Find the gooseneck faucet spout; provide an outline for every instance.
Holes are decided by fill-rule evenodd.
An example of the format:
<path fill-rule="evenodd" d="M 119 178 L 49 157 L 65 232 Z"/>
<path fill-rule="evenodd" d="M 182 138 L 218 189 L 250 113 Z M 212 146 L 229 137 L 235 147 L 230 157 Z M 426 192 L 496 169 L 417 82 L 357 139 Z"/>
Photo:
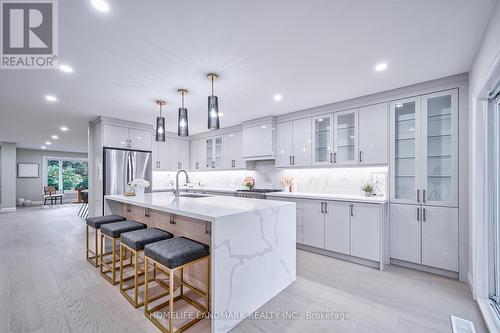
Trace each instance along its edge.
<path fill-rule="evenodd" d="M 180 173 L 184 173 L 186 178 L 186 183 L 190 183 L 190 180 L 187 172 L 185 169 L 181 169 L 177 171 L 176 178 L 176 188 L 174 192 L 175 197 L 178 197 L 180 193 L 179 192 L 179 175 Z"/>

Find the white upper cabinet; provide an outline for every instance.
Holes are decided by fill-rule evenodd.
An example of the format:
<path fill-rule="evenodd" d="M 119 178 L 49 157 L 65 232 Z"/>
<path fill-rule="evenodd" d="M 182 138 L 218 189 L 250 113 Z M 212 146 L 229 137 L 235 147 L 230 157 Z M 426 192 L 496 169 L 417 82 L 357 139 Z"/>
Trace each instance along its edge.
<path fill-rule="evenodd" d="M 458 91 L 455 88 L 454 90 L 436 93 L 422 96 L 422 127 L 421 161 L 422 171 L 421 184 L 420 188 L 422 192 L 421 196 L 423 204 L 427 205 L 450 206 L 457 207 L 458 203 Z"/>
<path fill-rule="evenodd" d="M 398 101 L 391 102 L 391 201 L 394 202 L 457 207 L 458 203 L 458 89 L 451 90 Z"/>
<path fill-rule="evenodd" d="M 293 128 L 292 145 L 293 143 L 293 155 L 292 160 L 293 166 L 311 166 L 311 118 L 305 118 L 303 119 L 295 120 L 292 122 Z"/>
<path fill-rule="evenodd" d="M 207 169 L 223 169 L 224 167 L 223 140 L 222 136 L 215 137 L 206 139 L 205 138 L 206 160 L 206 165 L 205 163 Z"/>
<path fill-rule="evenodd" d="M 277 146 L 276 167 L 305 166 L 311 166 L 311 118 L 306 118 L 280 123 L 277 124 L 277 131 L 276 136 Z"/>
<path fill-rule="evenodd" d="M 291 121 L 287 122 L 278 123 L 276 127 L 276 138 L 277 144 L 275 166 L 278 167 L 287 167 L 292 165 L 293 145 L 292 139 L 293 135 L 293 126 Z"/>
<path fill-rule="evenodd" d="M 130 128 L 129 136 L 131 149 L 138 150 L 151 151 L 152 149 L 152 133 L 149 131 Z"/>
<path fill-rule="evenodd" d="M 178 139 L 179 145 L 179 169 L 188 169 L 189 171 L 190 165 L 190 142 L 187 140 L 182 140 Z"/>
<path fill-rule="evenodd" d="M 334 164 L 339 165 L 347 165 L 356 164 L 358 160 L 358 139 L 357 120 L 358 114 L 356 108 L 355 110 L 351 110 L 334 113 L 334 157 L 333 155 Z"/>
<path fill-rule="evenodd" d="M 312 165 L 329 165 L 333 164 L 333 115 L 328 115 L 318 116 L 312 118 Z"/>
<path fill-rule="evenodd" d="M 388 103 L 382 103 L 374 105 L 359 108 L 358 115 L 359 119 L 359 146 L 358 163 L 363 165 L 380 164 L 388 164 Z"/>
<path fill-rule="evenodd" d="M 139 150 L 152 151 L 152 133 L 149 131 L 108 124 L 104 124 L 104 133 L 103 144 L 105 147 L 120 148 Z"/>
<path fill-rule="evenodd" d="M 118 126 L 105 124 L 104 127 L 104 137 L 103 139 L 105 147 L 122 148 L 129 148 L 129 128 L 125 127 Z"/>
<path fill-rule="evenodd" d="M 274 121 L 270 120 L 254 125 L 247 125 L 243 124 L 242 137 L 242 158 L 245 160 L 266 160 L 275 159 Z"/>
<path fill-rule="evenodd" d="M 241 131 L 235 132 L 223 135 L 223 169 L 233 169 L 244 168 L 245 164 L 241 157 L 242 133 Z"/>
<path fill-rule="evenodd" d="M 205 139 L 199 139 L 191 141 L 190 145 L 191 161 L 191 170 L 193 171 L 202 170 L 206 169 L 206 156 Z"/>

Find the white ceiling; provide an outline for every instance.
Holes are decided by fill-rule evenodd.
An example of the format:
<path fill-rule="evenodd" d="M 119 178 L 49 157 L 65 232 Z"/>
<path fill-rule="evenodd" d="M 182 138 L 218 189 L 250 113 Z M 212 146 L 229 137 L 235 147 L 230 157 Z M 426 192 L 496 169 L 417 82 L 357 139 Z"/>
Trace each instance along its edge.
<path fill-rule="evenodd" d="M 186 97 L 191 134 L 206 131 L 207 98 L 210 85 L 204 74 L 211 71 L 220 73 L 221 79 L 214 84 L 223 116 L 222 127 L 266 115 L 286 113 L 468 71 L 480 41 L 495 0 L 377 0 L 321 0 L 311 1 L 269 0 L 247 1 L 221 0 L 217 1 L 107 0 L 112 9 L 107 13 L 97 12 L 88 1 L 59 1 L 59 53 L 61 62 L 72 66 L 76 72 L 69 74 L 48 70 L 0 70 L 0 141 L 17 142 L 20 147 L 38 149 L 53 133 L 62 136 L 49 149 L 82 152 L 87 150 L 87 122 L 99 115 L 152 123 L 157 111 L 154 99 L 167 99 L 167 130 L 174 131 L 180 99 L 175 90 L 186 87 L 191 93 Z M 373 67 L 382 60 L 390 66 L 383 72 L 376 72 Z M 49 103 L 43 99 L 47 93 L 59 97 L 59 102 Z M 283 94 L 282 102 L 272 100 L 275 93 Z M 57 129 L 64 124 L 71 130 L 63 134 Z"/>

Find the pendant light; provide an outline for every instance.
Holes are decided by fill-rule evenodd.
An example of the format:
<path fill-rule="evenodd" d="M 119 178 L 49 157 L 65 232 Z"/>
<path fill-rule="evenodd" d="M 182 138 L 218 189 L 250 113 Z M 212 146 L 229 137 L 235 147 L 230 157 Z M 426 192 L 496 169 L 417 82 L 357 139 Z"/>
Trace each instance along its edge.
<path fill-rule="evenodd" d="M 211 80 L 211 94 L 208 98 L 208 129 L 213 130 L 218 130 L 220 127 L 220 123 L 219 118 L 220 116 L 218 108 L 218 97 L 214 95 L 213 81 L 220 77 L 214 73 L 210 73 L 206 75 L 208 79 Z"/>
<path fill-rule="evenodd" d="M 159 117 L 157 117 L 156 122 L 156 141 L 160 142 L 164 142 L 165 140 L 165 119 L 162 115 L 162 107 L 167 103 L 163 100 L 157 100 L 155 104 L 159 105 L 160 111 Z"/>
<path fill-rule="evenodd" d="M 189 136 L 187 107 L 186 109 L 184 106 L 184 95 L 188 93 L 188 90 L 184 89 L 178 89 L 178 93 L 180 93 L 182 97 L 181 98 L 181 106 L 178 110 L 178 136 L 185 137 Z"/>

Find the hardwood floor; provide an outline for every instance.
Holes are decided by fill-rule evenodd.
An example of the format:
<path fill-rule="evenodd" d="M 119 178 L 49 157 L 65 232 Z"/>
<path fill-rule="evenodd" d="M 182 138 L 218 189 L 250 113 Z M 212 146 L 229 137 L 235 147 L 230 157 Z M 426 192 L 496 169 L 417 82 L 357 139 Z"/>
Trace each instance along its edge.
<path fill-rule="evenodd" d="M 85 231 L 83 219 L 76 217 L 78 206 L 67 205 L 60 208 L 43 208 L 35 207 L 19 210 L 15 213 L 0 214 L 0 332 L 159 332 L 144 316 L 141 309 L 133 309 L 120 293 L 117 286 L 111 287 L 85 259 Z M 370 268 L 298 250 L 297 259 L 298 278 L 295 283 L 261 308 L 259 312 L 278 312 L 279 317 L 247 319 L 235 328 L 234 332 L 451 332 L 450 314 L 465 318 L 474 322 L 477 333 L 487 331 L 476 304 L 473 300 L 466 285 L 453 280 L 394 266 L 383 272 Z M 304 315 L 309 312 L 319 315 L 331 312 L 348 313 L 349 319 L 340 320 L 315 318 L 307 320 L 284 319 L 281 314 L 286 311 Z M 195 325 L 190 332 L 198 331 Z"/>

